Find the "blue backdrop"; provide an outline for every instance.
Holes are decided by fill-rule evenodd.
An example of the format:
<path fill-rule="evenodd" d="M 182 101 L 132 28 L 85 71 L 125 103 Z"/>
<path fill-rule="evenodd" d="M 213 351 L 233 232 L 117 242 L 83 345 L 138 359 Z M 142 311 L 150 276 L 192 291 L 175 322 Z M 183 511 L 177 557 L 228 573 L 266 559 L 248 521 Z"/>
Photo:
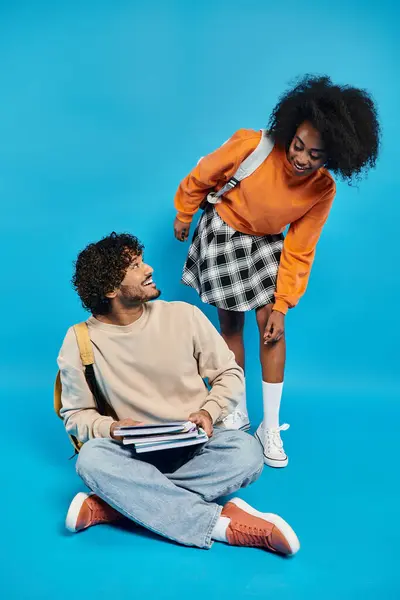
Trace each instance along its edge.
<path fill-rule="evenodd" d="M 133 0 L 0 3 L 0 164 L 2 284 L 0 362 L 3 433 L 2 545 L 0 593 L 6 600 L 77 596 L 88 599 L 118 596 L 170 598 L 181 592 L 193 597 L 314 599 L 399 598 L 399 489 L 398 466 L 399 403 L 398 238 L 397 150 L 399 137 L 398 8 L 394 1 L 371 2 L 352 0 L 316 3 L 222 0 L 137 2 Z M 378 168 L 357 188 L 339 183 L 336 201 L 320 242 L 307 296 L 287 318 L 289 353 L 282 418 L 293 426 L 284 438 L 291 465 L 281 472 L 266 469 L 260 482 L 240 494 L 263 510 L 280 512 L 296 527 L 303 546 L 295 560 L 287 561 L 256 550 L 214 546 L 211 552 L 184 549 L 145 534 L 103 526 L 71 538 L 64 533 L 63 521 L 70 498 L 82 488 L 71 460 L 69 443 L 52 411 L 52 389 L 57 353 L 68 326 L 86 317 L 70 285 L 72 262 L 81 248 L 114 230 L 132 232 L 143 241 L 164 299 L 199 303 L 195 293 L 179 284 L 181 269 L 188 247 L 173 239 L 173 198 L 177 185 L 198 160 L 241 127 L 263 128 L 278 96 L 292 78 L 306 72 L 327 73 L 337 82 L 369 88 L 379 105 L 384 137 Z M 252 314 L 246 326 L 248 398 L 253 425 L 261 418 L 261 383 L 255 322 Z M 213 309 L 201 306 L 215 324 Z"/>

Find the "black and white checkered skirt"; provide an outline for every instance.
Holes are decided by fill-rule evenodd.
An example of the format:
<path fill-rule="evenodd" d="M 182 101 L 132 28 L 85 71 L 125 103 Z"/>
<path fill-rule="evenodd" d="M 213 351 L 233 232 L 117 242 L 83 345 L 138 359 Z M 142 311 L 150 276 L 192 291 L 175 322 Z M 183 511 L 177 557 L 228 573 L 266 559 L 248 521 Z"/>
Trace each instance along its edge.
<path fill-rule="evenodd" d="M 249 311 L 266 305 L 273 302 L 277 276 L 284 238 L 283 234 L 260 236 L 243 234 L 226 224 L 220 217 L 214 207 L 209 206 L 204 212 L 195 231 L 183 272 L 182 282 L 196 290 L 203 302 L 231 311 Z"/>

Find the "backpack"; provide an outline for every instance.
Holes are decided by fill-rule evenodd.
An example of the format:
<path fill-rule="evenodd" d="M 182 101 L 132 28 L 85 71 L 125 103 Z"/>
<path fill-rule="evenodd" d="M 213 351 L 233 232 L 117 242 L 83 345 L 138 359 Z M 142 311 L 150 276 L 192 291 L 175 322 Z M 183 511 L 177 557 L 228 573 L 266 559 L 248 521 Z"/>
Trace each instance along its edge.
<path fill-rule="evenodd" d="M 86 322 L 82 322 L 72 326 L 76 337 L 82 363 L 85 368 L 85 377 L 96 404 L 97 411 L 103 415 L 112 414 L 111 409 L 108 405 L 106 400 L 98 385 L 96 380 L 93 366 L 95 362 L 92 345 L 89 334 L 88 327 Z M 54 409 L 58 417 L 63 418 L 60 414 L 62 406 L 62 387 L 60 371 L 58 371 L 55 382 L 54 389 Z M 70 440 L 74 448 L 75 454 L 79 453 L 83 443 L 78 440 L 75 436 L 69 435 Z"/>
<path fill-rule="evenodd" d="M 209 192 L 199 207 L 204 210 L 208 204 L 214 205 L 221 202 L 223 195 L 235 187 L 244 179 L 253 174 L 269 155 L 273 149 L 274 144 L 269 135 L 267 130 L 263 129 L 261 131 L 261 139 L 254 151 L 241 163 L 235 173 L 223 187 L 216 192 Z"/>

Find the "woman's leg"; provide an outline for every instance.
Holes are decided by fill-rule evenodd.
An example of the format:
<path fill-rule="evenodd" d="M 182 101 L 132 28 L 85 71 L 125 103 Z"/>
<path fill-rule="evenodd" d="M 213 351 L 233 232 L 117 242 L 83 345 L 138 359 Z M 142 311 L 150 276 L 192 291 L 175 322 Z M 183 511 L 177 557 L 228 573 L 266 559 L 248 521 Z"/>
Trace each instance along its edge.
<path fill-rule="evenodd" d="M 245 355 L 243 334 L 245 319 L 245 312 L 230 311 L 218 308 L 218 312 L 221 334 L 230 349 L 235 355 L 236 361 L 244 371 L 245 365 Z M 245 392 L 240 400 L 236 410 L 225 418 L 223 422 L 225 428 L 247 430 L 250 426 L 246 403 L 246 394 Z"/>
<path fill-rule="evenodd" d="M 231 351 L 235 354 L 236 361 L 244 371 L 245 357 L 243 334 L 245 319 L 245 312 L 236 312 L 218 308 L 218 315 L 220 326 L 221 334 Z"/>
<path fill-rule="evenodd" d="M 272 311 L 272 304 L 259 308 L 256 312 L 256 318 L 260 336 L 260 359 L 262 370 L 263 381 L 273 384 L 283 382 L 286 356 L 286 343 L 284 334 L 278 342 L 265 344 L 263 338 L 266 326 Z"/>
<path fill-rule="evenodd" d="M 284 334 L 280 340 L 274 343 L 264 344 L 264 334 L 267 323 L 272 311 L 272 303 L 257 310 L 256 315 L 260 338 L 260 358 L 262 369 L 264 419 L 256 434 L 264 447 L 264 460 L 267 465 L 277 467 L 283 467 L 287 465 L 288 460 L 283 448 L 280 436 L 279 427 L 280 427 L 279 416 L 283 385 L 286 355 L 286 344 Z"/>

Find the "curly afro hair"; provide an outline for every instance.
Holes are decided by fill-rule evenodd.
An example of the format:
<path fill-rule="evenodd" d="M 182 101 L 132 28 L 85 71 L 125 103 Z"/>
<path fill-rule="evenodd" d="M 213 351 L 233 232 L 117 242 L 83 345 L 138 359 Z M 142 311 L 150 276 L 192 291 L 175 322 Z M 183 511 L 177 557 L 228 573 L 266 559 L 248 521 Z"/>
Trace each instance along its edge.
<path fill-rule="evenodd" d="M 109 236 L 105 237 L 98 242 L 89 244 L 84 250 L 80 252 L 75 263 L 75 272 L 72 279 L 72 285 L 79 295 L 83 307 L 94 315 L 103 315 L 110 312 L 110 299 L 105 295 L 119 287 L 125 276 L 127 269 L 134 257 L 142 255 L 144 247 L 137 238 L 127 233 L 119 234 L 112 232 Z"/>
<path fill-rule="evenodd" d="M 367 169 L 375 167 L 380 144 L 380 129 L 376 107 L 370 95 L 364 90 L 348 86 L 333 85 L 329 77 L 306 75 L 298 81 L 296 85 L 284 93 L 280 98 L 271 115 L 268 128 L 273 139 L 280 146 L 288 149 L 297 129 L 302 122 L 308 121 L 318 130 L 324 142 L 328 156 L 326 168 L 351 183 L 353 179 L 359 179 Z"/>

